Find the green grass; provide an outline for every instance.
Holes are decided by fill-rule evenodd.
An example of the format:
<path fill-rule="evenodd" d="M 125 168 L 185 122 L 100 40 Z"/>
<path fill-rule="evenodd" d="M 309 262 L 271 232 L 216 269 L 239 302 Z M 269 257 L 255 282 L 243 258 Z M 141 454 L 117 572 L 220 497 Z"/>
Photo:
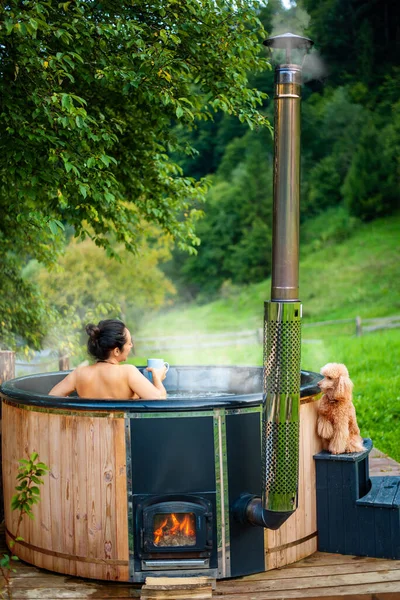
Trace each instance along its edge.
<path fill-rule="evenodd" d="M 400 214 L 392 217 L 361 225 L 352 230 L 351 236 L 338 243 L 317 236 L 318 229 L 309 228 L 307 244 L 300 265 L 300 295 L 303 305 L 303 324 L 334 319 L 379 317 L 400 314 Z M 354 383 L 354 399 L 362 435 L 371 437 L 376 447 L 400 462 L 400 329 L 370 333 L 358 338 L 354 336 L 355 323 L 311 328 L 303 327 L 302 369 L 317 371 L 328 362 L 344 362 Z M 172 364 L 262 365 L 262 345 L 258 343 L 241 346 L 240 342 L 217 348 L 203 347 L 199 334 L 262 328 L 263 318 L 263 303 L 270 295 L 270 280 L 259 283 L 242 287 L 232 286 L 229 295 L 204 305 L 181 306 L 147 317 L 139 335 L 156 338 L 174 335 L 189 336 L 194 347 L 180 350 L 150 352 L 154 356 L 161 356 Z M 139 345 L 134 364 L 145 364 L 146 358 Z M 310 242 L 315 235 L 315 243 Z"/>

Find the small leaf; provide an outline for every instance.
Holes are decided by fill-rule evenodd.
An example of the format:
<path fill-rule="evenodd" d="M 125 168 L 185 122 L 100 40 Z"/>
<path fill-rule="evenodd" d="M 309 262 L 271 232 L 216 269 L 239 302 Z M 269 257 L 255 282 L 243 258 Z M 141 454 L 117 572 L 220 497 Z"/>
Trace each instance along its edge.
<path fill-rule="evenodd" d="M 62 107 L 69 111 L 70 111 L 73 106 L 72 101 L 70 95 L 66 94 L 62 94 Z"/>
<path fill-rule="evenodd" d="M 108 167 L 110 162 L 110 158 L 106 155 L 102 155 L 100 158 L 101 161 Z"/>
<path fill-rule="evenodd" d="M 51 231 L 53 235 L 57 235 L 58 231 L 58 227 L 56 223 L 52 220 L 48 222 L 48 226 Z"/>

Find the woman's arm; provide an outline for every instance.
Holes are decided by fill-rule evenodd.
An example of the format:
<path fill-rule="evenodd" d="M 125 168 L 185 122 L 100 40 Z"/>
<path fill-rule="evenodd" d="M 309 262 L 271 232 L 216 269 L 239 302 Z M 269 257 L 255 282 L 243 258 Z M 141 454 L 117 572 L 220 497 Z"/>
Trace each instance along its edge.
<path fill-rule="evenodd" d="M 125 365 L 128 369 L 128 383 L 133 393 L 136 393 L 140 399 L 164 399 L 167 397 L 167 393 L 162 381 L 166 375 L 166 368 L 158 369 L 148 369 L 152 372 L 154 384 L 149 381 L 137 368 L 132 365 Z"/>
<path fill-rule="evenodd" d="M 57 384 L 50 390 L 49 395 L 53 396 L 66 397 L 76 389 L 76 372 L 75 370 L 70 373 L 61 381 Z"/>

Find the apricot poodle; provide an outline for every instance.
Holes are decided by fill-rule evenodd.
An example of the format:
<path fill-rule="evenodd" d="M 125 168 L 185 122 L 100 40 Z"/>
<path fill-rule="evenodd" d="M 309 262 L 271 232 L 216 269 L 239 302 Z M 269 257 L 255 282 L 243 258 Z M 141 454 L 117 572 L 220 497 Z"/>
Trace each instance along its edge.
<path fill-rule="evenodd" d="M 323 394 L 319 404 L 317 423 L 317 433 L 323 440 L 324 449 L 328 450 L 333 454 L 360 452 L 364 450 L 359 428 L 357 424 L 355 408 L 352 402 L 352 394 L 353 384 L 349 377 L 348 371 L 345 365 L 336 363 L 328 363 L 321 370 L 321 374 L 325 377 L 318 384 Z"/>

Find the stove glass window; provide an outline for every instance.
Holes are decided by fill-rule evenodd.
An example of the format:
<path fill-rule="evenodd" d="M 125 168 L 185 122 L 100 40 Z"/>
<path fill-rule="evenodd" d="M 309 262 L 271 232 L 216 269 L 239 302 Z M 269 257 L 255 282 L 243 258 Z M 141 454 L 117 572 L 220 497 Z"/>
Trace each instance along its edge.
<path fill-rule="evenodd" d="M 194 513 L 190 512 L 186 513 L 159 513 L 154 515 L 153 526 L 153 545 L 159 547 L 188 547 L 196 545 L 196 521 Z"/>

